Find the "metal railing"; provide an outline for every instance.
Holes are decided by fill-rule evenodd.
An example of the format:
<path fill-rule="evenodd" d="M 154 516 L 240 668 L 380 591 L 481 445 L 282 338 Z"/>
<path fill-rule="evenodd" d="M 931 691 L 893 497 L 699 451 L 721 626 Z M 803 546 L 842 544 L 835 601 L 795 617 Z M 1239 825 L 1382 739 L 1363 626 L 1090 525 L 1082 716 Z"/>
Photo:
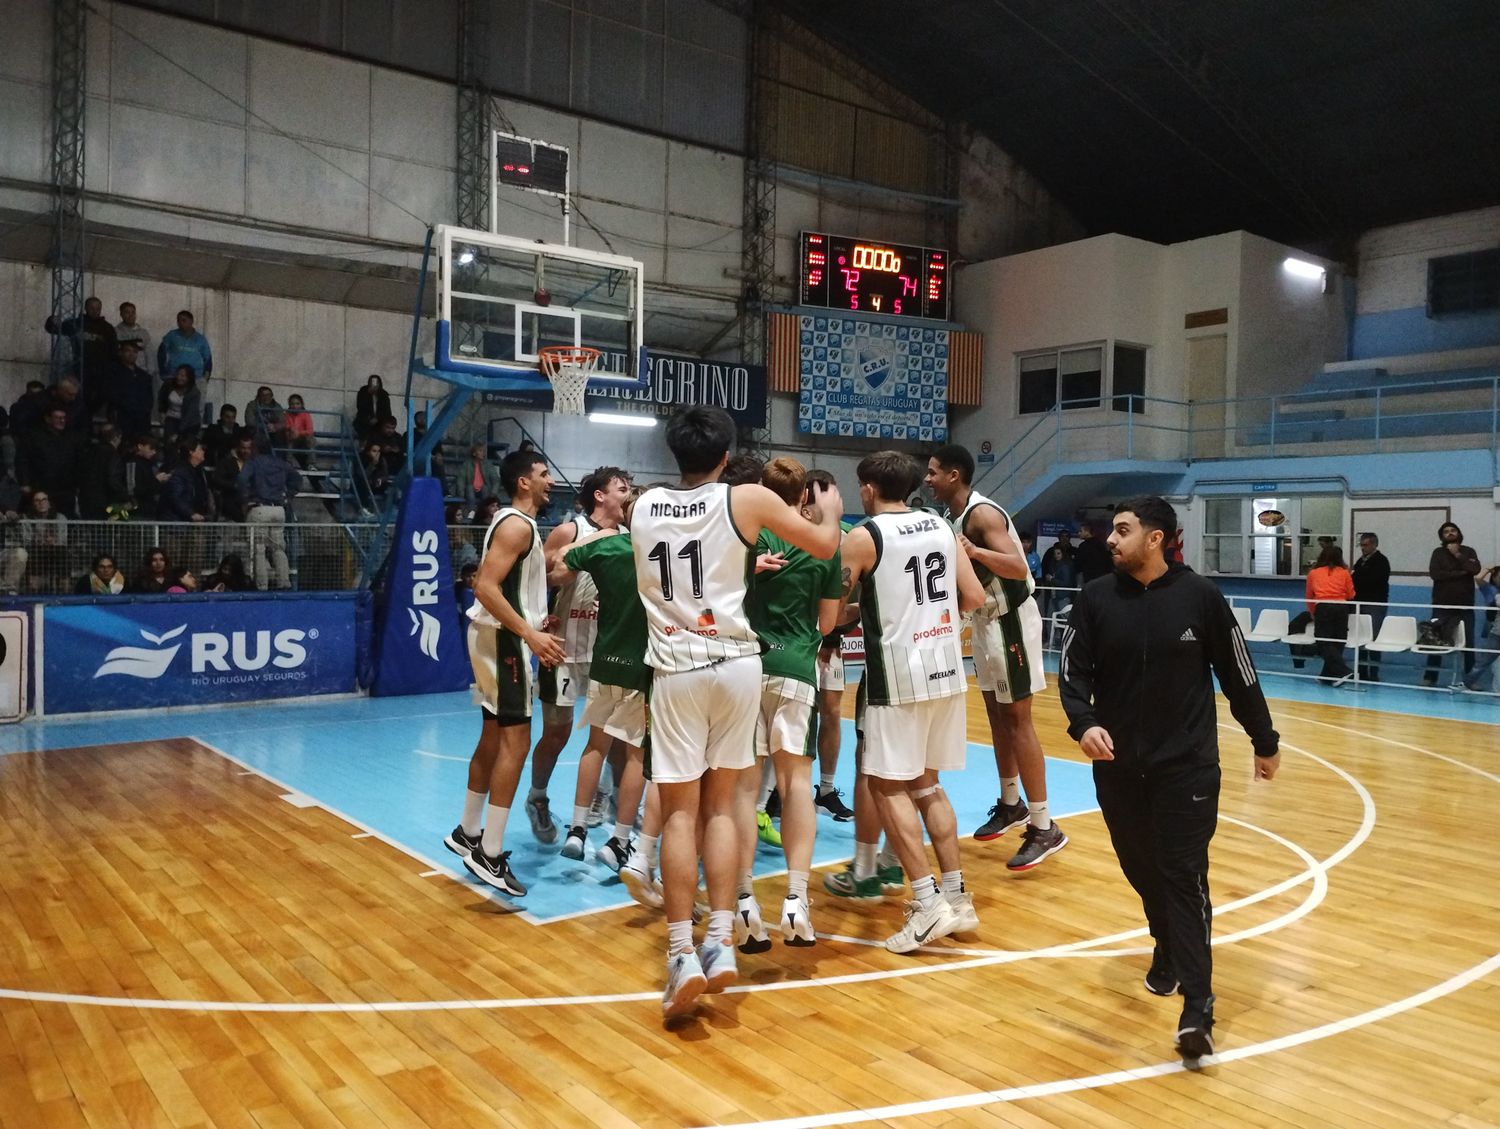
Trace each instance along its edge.
<path fill-rule="evenodd" d="M 1289 454 L 1344 454 L 1456 448 L 1455 437 L 1466 436 L 1495 453 L 1500 445 L 1500 378 L 1499 374 L 1428 382 L 1324 390 L 1312 389 L 1277 395 L 1195 401 L 1136 395 L 1098 396 L 1061 401 L 1030 423 L 976 479 L 975 487 L 1012 498 L 1058 463 L 1124 459 L 1188 462 Z M 1500 455 L 1492 454 L 1495 482 L 1500 484 Z"/>

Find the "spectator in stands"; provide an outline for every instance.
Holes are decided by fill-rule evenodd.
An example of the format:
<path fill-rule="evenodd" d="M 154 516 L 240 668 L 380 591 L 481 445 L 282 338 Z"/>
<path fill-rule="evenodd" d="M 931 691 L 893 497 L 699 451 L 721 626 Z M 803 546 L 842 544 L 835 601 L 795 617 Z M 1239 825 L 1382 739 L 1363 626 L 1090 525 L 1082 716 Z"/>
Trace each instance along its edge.
<path fill-rule="evenodd" d="M 310 454 L 315 446 L 315 431 L 313 418 L 305 407 L 303 397 L 298 394 L 291 394 L 284 416 L 286 445 L 291 448 L 298 463 L 304 470 L 310 467 Z"/>
<path fill-rule="evenodd" d="M 249 430 L 238 426 L 238 410 L 233 404 L 223 404 L 220 410 L 218 421 L 205 429 L 202 434 L 205 446 L 207 464 L 214 467 L 231 454 L 240 438 L 250 436 Z"/>
<path fill-rule="evenodd" d="M 25 393 L 10 406 L 10 420 L 12 432 L 17 436 L 22 436 L 43 425 L 45 414 L 50 404 L 50 397 L 46 385 L 38 380 L 27 381 Z"/>
<path fill-rule="evenodd" d="M 9 595 L 16 594 L 21 579 L 24 574 L 29 554 L 22 537 L 19 512 L 22 508 L 22 493 L 19 485 L 11 475 L 0 479 L 0 592 Z"/>
<path fill-rule="evenodd" d="M 75 511 L 77 493 L 80 482 L 85 444 L 84 435 L 69 428 L 67 409 L 54 403 L 47 412 L 45 426 L 33 433 L 18 451 L 19 481 L 23 488 L 43 491 L 50 495 L 56 511 L 70 513 Z"/>
<path fill-rule="evenodd" d="M 203 443 L 195 438 L 183 440 L 180 450 L 180 460 L 170 473 L 163 487 L 158 510 L 159 517 L 164 521 L 201 522 L 212 520 L 216 515 L 216 504 L 204 466 L 205 454 Z"/>
<path fill-rule="evenodd" d="M 1439 621 L 1442 638 L 1455 641 L 1458 624 L 1464 624 L 1466 646 L 1472 646 L 1475 637 L 1472 608 L 1475 600 L 1475 577 L 1479 575 L 1481 568 L 1477 553 L 1463 543 L 1463 532 L 1454 522 L 1444 522 L 1439 529 L 1439 546 L 1433 550 L 1429 563 L 1429 575 L 1432 580 L 1433 619 Z M 1444 655 L 1432 653 L 1428 659 L 1424 680 L 1428 686 L 1436 686 Z M 1474 665 L 1474 652 L 1467 649 L 1463 655 L 1463 669 L 1466 677 L 1471 673 Z"/>
<path fill-rule="evenodd" d="M 66 591 L 68 530 L 67 517 L 54 507 L 50 495 L 44 490 L 35 490 L 31 497 L 28 509 L 21 522 L 22 541 L 29 554 L 27 574 L 31 591 L 41 593 L 53 593 Z"/>
<path fill-rule="evenodd" d="M 250 525 L 261 529 L 254 558 L 254 572 L 258 589 L 286 589 L 290 587 L 289 566 L 285 541 L 285 518 L 287 505 L 301 488 L 301 476 L 292 465 L 272 451 L 269 439 L 263 436 L 256 443 L 256 454 L 239 474 L 238 487 Z"/>
<path fill-rule="evenodd" d="M 1058 541 L 1048 552 L 1043 562 L 1043 582 L 1050 590 L 1046 615 L 1054 616 L 1064 609 L 1070 607 L 1074 597 L 1072 590 L 1077 587 L 1077 574 L 1070 546 L 1063 544 L 1068 534 L 1061 534 Z"/>
<path fill-rule="evenodd" d="M 389 478 L 384 457 L 384 450 L 380 442 L 372 439 L 366 443 L 362 452 L 361 465 L 362 473 L 357 473 L 354 480 L 356 491 L 362 510 L 369 514 L 377 511 L 383 507 L 389 483 Z"/>
<path fill-rule="evenodd" d="M 158 409 L 161 414 L 163 439 L 170 444 L 180 436 L 194 435 L 201 427 L 203 414 L 202 395 L 197 386 L 197 380 L 191 366 L 184 364 L 177 367 L 171 381 L 161 385 L 158 397 Z"/>
<path fill-rule="evenodd" d="M 1042 578 L 1042 559 L 1035 549 L 1034 535 L 1030 533 L 1022 533 L 1021 538 L 1022 546 L 1030 572 L 1034 582 L 1040 583 Z"/>
<path fill-rule="evenodd" d="M 170 565 L 166 552 L 161 547 L 150 547 L 146 552 L 139 568 L 127 586 L 127 591 L 138 594 L 163 594 L 166 590 L 168 573 Z"/>
<path fill-rule="evenodd" d="M 1110 574 L 1113 570 L 1113 559 L 1109 550 L 1100 539 L 1094 536 L 1092 524 L 1084 521 L 1079 527 L 1080 541 L 1073 551 L 1073 558 L 1077 573 L 1078 582 L 1080 586 L 1093 580 Z"/>
<path fill-rule="evenodd" d="M 166 575 L 166 594 L 186 594 L 195 592 L 199 589 L 197 579 L 189 568 L 183 565 L 177 565 L 169 569 Z"/>
<path fill-rule="evenodd" d="M 220 457 L 214 465 L 210 481 L 221 517 L 227 521 L 242 522 L 246 520 L 246 513 L 238 487 L 239 476 L 254 454 L 254 442 L 248 433 L 241 431 L 232 451 Z"/>
<path fill-rule="evenodd" d="M 268 386 L 259 386 L 254 400 L 247 403 L 245 411 L 245 423 L 255 435 L 269 437 L 273 446 L 285 446 L 285 414 L 283 408 L 276 399 L 274 390 Z"/>
<path fill-rule="evenodd" d="M 202 581 L 202 590 L 210 592 L 245 592 L 254 590 L 254 584 L 247 574 L 243 559 L 237 554 L 226 554 L 221 560 L 216 570 Z"/>
<path fill-rule="evenodd" d="M 102 521 L 110 519 L 112 506 L 122 509 L 128 505 L 130 497 L 126 482 L 125 459 L 121 451 L 122 436 L 119 428 L 113 425 L 105 425 L 84 452 L 81 469 L 81 478 L 78 496 L 78 513 L 86 520 Z"/>
<path fill-rule="evenodd" d="M 1071 534 L 1066 529 L 1057 534 L 1057 539 L 1049 553 L 1060 551 L 1065 558 L 1072 561 L 1074 553 L 1074 548 L 1071 541 Z"/>
<path fill-rule="evenodd" d="M 148 432 L 135 437 L 133 454 L 125 463 L 126 486 L 133 516 L 139 518 L 155 518 L 161 490 L 169 476 L 160 457 L 158 440 Z"/>
<path fill-rule="evenodd" d="M 1463 685 L 1469 691 L 1488 692 L 1494 687 L 1491 669 L 1500 655 L 1500 617 L 1497 613 L 1497 608 L 1500 604 L 1500 565 L 1480 573 L 1476 581 L 1480 605 L 1488 609 L 1484 619 L 1484 630 L 1474 644 L 1478 651 L 1472 669 L 1464 676 Z"/>
<path fill-rule="evenodd" d="M 1378 550 L 1379 540 L 1374 532 L 1363 532 L 1357 537 L 1361 555 L 1354 562 L 1351 569 L 1356 600 L 1360 605 L 1358 612 L 1371 616 L 1372 632 L 1378 635 L 1387 613 L 1390 591 L 1390 564 L 1385 555 Z M 1364 681 L 1379 681 L 1380 652 L 1362 648 L 1358 654 L 1359 676 Z"/>
<path fill-rule="evenodd" d="M 469 610 L 474 604 L 476 600 L 474 589 L 479 566 L 477 562 L 468 562 L 461 566 L 459 579 L 455 584 L 455 597 L 459 612 L 461 617 L 466 617 Z M 466 622 L 466 618 L 461 618 L 461 622 Z"/>
<path fill-rule="evenodd" d="M 115 325 L 115 335 L 118 343 L 132 342 L 136 345 L 139 356 L 149 357 L 151 353 L 151 336 L 148 330 L 137 322 L 137 312 L 135 304 L 127 301 L 119 306 L 120 321 Z"/>
<path fill-rule="evenodd" d="M 480 504 L 475 516 L 475 524 L 487 529 L 502 507 L 500 500 L 492 495 L 481 500 Z"/>
<path fill-rule="evenodd" d="M 382 378 L 376 374 L 371 374 L 365 386 L 358 391 L 356 399 L 356 414 L 354 424 L 356 435 L 362 440 L 378 428 L 381 421 L 392 414 L 390 396 L 384 391 Z"/>
<path fill-rule="evenodd" d="M 393 479 L 399 475 L 406 462 L 407 446 L 405 437 L 398 431 L 396 417 L 388 415 L 381 420 L 376 436 L 382 447 L 388 476 Z"/>
<path fill-rule="evenodd" d="M 474 443 L 470 447 L 462 484 L 467 510 L 471 515 L 483 498 L 500 495 L 501 489 L 498 465 L 488 457 L 487 446 L 483 443 Z"/>
<path fill-rule="evenodd" d="M 440 438 L 434 445 L 430 457 L 430 476 L 436 478 L 441 484 L 446 478 L 444 459 L 443 442 Z M 413 448 L 422 443 L 427 433 L 427 412 L 416 412 L 413 418 Z M 414 468 L 414 473 L 429 473 L 424 465 Z"/>
<path fill-rule="evenodd" d="M 67 416 L 67 427 L 82 434 L 88 434 L 91 422 L 91 415 L 86 402 L 81 394 L 79 380 L 69 375 L 59 380 L 48 392 L 48 401 L 45 411 L 50 411 L 55 408 L 62 408 Z"/>
<path fill-rule="evenodd" d="M 124 591 L 125 582 L 117 567 L 115 559 L 109 553 L 103 553 L 94 557 L 89 572 L 80 577 L 73 588 L 74 594 L 99 596 L 117 595 Z"/>
<path fill-rule="evenodd" d="M 102 300 L 92 296 L 85 300 L 84 315 L 60 320 L 53 314 L 46 319 L 45 326 L 48 334 L 67 336 L 72 346 L 72 372 L 79 378 L 91 414 L 101 408 L 104 402 L 105 378 L 116 357 L 117 338 L 115 328 L 102 316 Z"/>
<path fill-rule="evenodd" d="M 1341 548 L 1335 544 L 1325 544 L 1314 566 L 1307 573 L 1305 593 L 1308 611 L 1311 615 L 1316 651 L 1324 661 L 1319 680 L 1334 682 L 1350 677 L 1353 673 L 1343 659 L 1344 642 L 1348 633 L 1349 603 L 1356 595 L 1353 577 L 1345 564 Z"/>
<path fill-rule="evenodd" d="M 154 377 L 139 365 L 140 354 L 136 342 L 126 340 L 119 343 L 116 360 L 107 377 L 107 409 L 112 419 L 124 434 L 135 435 L 150 429 L 157 393 L 157 383 Z"/>
<path fill-rule="evenodd" d="M 179 366 L 186 365 L 192 369 L 196 382 L 205 385 L 213 371 L 212 352 L 207 338 L 195 329 L 194 316 L 189 310 L 180 310 L 177 316 L 177 328 L 166 333 L 161 340 L 157 353 L 158 374 L 165 381 L 175 374 Z"/>

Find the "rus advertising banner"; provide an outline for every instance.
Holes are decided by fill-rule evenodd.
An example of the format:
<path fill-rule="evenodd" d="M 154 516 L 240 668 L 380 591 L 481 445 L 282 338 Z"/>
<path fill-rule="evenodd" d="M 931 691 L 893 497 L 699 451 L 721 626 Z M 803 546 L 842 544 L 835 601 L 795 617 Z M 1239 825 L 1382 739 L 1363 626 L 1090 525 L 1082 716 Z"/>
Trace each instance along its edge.
<path fill-rule="evenodd" d="M 810 434 L 860 438 L 903 439 L 943 442 L 947 439 L 947 380 L 949 332 L 945 329 L 884 323 L 859 318 L 816 315 L 799 318 L 801 383 L 797 430 Z"/>
<path fill-rule="evenodd" d="M 206 596 L 155 601 L 54 605 L 41 609 L 42 676 L 39 705 L 49 714 L 75 713 L 225 703 L 350 692 L 355 689 L 355 600 L 345 597 L 311 595 L 299 598 Z"/>

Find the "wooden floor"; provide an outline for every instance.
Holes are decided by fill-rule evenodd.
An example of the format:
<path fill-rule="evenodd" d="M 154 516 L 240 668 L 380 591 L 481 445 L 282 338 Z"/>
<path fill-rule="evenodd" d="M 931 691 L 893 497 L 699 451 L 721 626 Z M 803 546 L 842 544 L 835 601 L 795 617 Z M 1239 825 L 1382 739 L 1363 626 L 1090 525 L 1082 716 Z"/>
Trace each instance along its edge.
<path fill-rule="evenodd" d="M 320 810 L 286 804 L 279 788 L 189 741 L 0 756 L 0 1127 L 697 1125 L 799 1118 L 839 1125 L 865 1117 L 914 1125 L 1103 1126 L 1494 1126 L 1500 1114 L 1500 740 L 1494 727 L 1273 702 L 1286 753 L 1279 780 L 1251 785 L 1248 744 L 1238 730 L 1224 731 L 1224 820 L 1213 849 L 1220 1061 L 1186 1073 L 1170 1051 L 1178 1004 L 1144 993 L 1139 909 L 1118 871 L 1097 814 L 1069 820 L 1070 847 L 1026 877 L 1003 870 L 1015 841 L 964 845 L 966 871 L 983 923 L 978 939 L 905 959 L 842 939 L 740 959 L 744 990 L 711 999 L 694 1022 L 664 1031 L 659 1009 L 664 927 L 636 908 L 536 928 L 454 881 L 421 877 L 409 857 Z M 899 903 L 852 909 L 816 892 L 820 931 L 876 941 L 899 925 Z M 1075 756 L 1052 689 L 1036 707 L 1044 745 L 1053 756 Z M 970 738 L 986 740 L 978 695 L 970 696 Z M 775 907 L 782 879 L 761 883 L 762 906 Z"/>

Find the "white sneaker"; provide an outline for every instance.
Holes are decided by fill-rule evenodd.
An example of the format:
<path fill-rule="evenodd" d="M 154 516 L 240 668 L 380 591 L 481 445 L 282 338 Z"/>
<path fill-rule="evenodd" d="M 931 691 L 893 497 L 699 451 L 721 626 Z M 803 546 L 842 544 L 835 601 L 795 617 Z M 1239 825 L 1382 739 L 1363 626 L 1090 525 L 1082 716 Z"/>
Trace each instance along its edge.
<path fill-rule="evenodd" d="M 977 932 L 979 927 L 979 919 L 975 910 L 971 893 L 965 891 L 955 894 L 945 893 L 944 897 L 953 913 L 956 920 L 951 932 L 969 934 Z"/>
<path fill-rule="evenodd" d="M 761 953 L 770 949 L 771 941 L 762 919 L 757 900 L 751 896 L 742 896 L 737 900 L 734 921 L 734 941 L 740 951 L 749 954 Z"/>
<path fill-rule="evenodd" d="M 613 872 L 618 872 L 633 852 L 632 844 L 628 841 L 623 842 L 619 839 L 612 836 L 595 853 L 595 859 L 600 862 Z"/>
<path fill-rule="evenodd" d="M 727 942 L 706 942 L 698 948 L 698 956 L 702 972 L 706 979 L 706 986 L 704 990 L 708 993 L 719 993 L 736 981 L 738 976 L 737 963 L 734 947 Z"/>
<path fill-rule="evenodd" d="M 689 1011 L 708 984 L 697 953 L 691 951 L 675 954 L 668 959 L 667 981 L 662 1004 L 664 1018 L 670 1019 Z"/>
<path fill-rule="evenodd" d="M 662 888 L 659 881 L 651 874 L 641 853 L 633 850 L 629 859 L 620 869 L 619 874 L 622 882 L 633 899 L 638 903 L 649 908 L 661 908 L 663 904 Z"/>
<path fill-rule="evenodd" d="M 809 904 L 805 899 L 795 896 L 789 896 L 784 899 L 780 926 L 785 945 L 805 947 L 816 945 L 816 936 L 811 920 Z"/>
<path fill-rule="evenodd" d="M 582 860 L 585 854 L 586 846 L 586 830 L 582 827 L 576 826 L 570 829 L 560 852 L 562 857 L 572 860 Z"/>
<path fill-rule="evenodd" d="M 885 947 L 892 953 L 908 953 L 916 950 L 922 946 L 952 933 L 957 923 L 957 918 L 945 898 L 940 896 L 931 910 L 923 910 L 918 900 L 907 901 L 905 908 L 906 920 L 902 929 L 885 942 Z"/>

